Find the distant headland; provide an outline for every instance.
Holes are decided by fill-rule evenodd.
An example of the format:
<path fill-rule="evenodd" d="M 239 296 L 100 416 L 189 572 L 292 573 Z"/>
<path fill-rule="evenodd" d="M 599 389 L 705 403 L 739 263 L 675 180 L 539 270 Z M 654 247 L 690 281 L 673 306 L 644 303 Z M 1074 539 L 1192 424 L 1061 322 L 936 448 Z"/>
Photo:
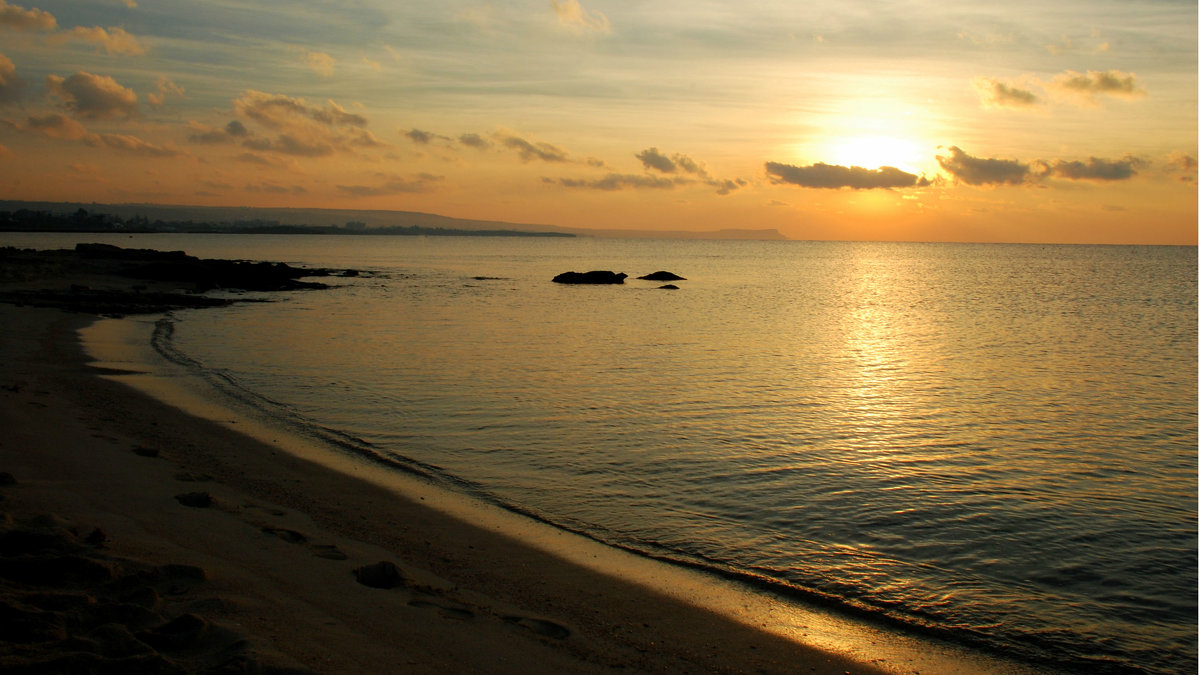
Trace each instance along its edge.
<path fill-rule="evenodd" d="M 113 204 L 0 200 L 0 232 L 61 232 L 285 234 L 563 237 L 786 240 L 785 236 L 773 229 L 727 229 L 706 231 L 635 230 L 570 228 L 552 225 L 465 219 L 412 211 L 197 206 L 135 203 Z"/>

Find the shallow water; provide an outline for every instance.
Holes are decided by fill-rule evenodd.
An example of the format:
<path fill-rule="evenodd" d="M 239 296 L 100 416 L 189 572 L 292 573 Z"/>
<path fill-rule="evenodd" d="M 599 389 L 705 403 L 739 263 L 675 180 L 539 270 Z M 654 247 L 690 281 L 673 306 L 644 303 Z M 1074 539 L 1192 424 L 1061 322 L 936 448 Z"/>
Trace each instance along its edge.
<path fill-rule="evenodd" d="M 450 486 L 611 544 L 735 576 L 783 592 L 824 599 L 873 618 L 919 628 L 956 641 L 1082 672 L 1187 672 L 1196 666 L 1197 276 L 1195 248 L 772 242 L 714 242 L 444 238 L 157 236 L 114 244 L 184 249 L 202 256 L 276 260 L 373 272 L 326 291 L 293 294 L 284 302 L 180 313 L 157 333 L 161 351 L 193 365 L 267 410 L 333 433 L 350 448 L 387 457 Z M 548 282 L 556 273 L 610 268 L 636 276 L 664 268 L 687 277 L 674 292 L 632 278 L 622 287 L 571 287 Z"/>

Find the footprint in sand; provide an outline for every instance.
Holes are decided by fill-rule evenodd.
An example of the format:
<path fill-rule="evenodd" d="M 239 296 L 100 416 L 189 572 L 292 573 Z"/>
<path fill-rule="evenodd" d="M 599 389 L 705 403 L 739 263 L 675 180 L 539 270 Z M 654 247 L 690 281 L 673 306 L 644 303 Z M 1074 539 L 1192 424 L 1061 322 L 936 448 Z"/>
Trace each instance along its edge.
<path fill-rule="evenodd" d="M 308 537 L 302 533 L 289 529 L 270 526 L 262 526 L 261 531 L 279 538 L 286 542 L 293 544 L 304 544 L 308 542 Z M 333 544 L 311 544 L 309 547 L 315 557 L 332 560 L 345 560 L 349 557 Z"/>
<path fill-rule="evenodd" d="M 508 623 L 517 625 L 536 634 L 541 636 L 559 640 L 565 639 L 571 634 L 569 629 L 556 623 L 546 620 L 527 617 L 513 616 L 506 616 L 502 619 Z"/>
<path fill-rule="evenodd" d="M 347 560 L 348 556 L 334 545 L 330 544 L 315 544 L 310 547 L 315 557 L 332 560 Z"/>
<path fill-rule="evenodd" d="M 260 529 L 264 533 L 273 535 L 289 543 L 296 544 L 302 544 L 307 542 L 308 538 L 302 533 L 292 530 L 284 528 L 278 528 L 269 526 L 265 526 Z"/>
<path fill-rule="evenodd" d="M 445 602 L 435 602 L 430 600 L 420 599 L 413 599 L 406 603 L 410 606 L 423 609 L 428 608 L 436 609 L 440 615 L 445 618 L 463 621 L 474 618 L 475 614 L 465 607 L 452 604 Z"/>

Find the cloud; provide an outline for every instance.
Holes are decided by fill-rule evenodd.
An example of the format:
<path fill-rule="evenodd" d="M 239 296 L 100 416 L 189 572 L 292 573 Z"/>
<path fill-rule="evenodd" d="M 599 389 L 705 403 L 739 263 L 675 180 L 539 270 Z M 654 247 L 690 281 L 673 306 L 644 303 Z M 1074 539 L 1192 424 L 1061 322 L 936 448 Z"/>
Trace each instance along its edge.
<path fill-rule="evenodd" d="M 472 133 L 464 133 L 459 136 L 459 142 L 466 146 L 478 149 L 487 149 L 491 147 L 492 143 L 478 134 Z"/>
<path fill-rule="evenodd" d="M 16 74 L 16 68 L 12 61 L 2 54 L 0 54 L 0 104 L 10 103 L 19 100 L 25 88 L 26 84 L 24 80 Z"/>
<path fill-rule="evenodd" d="M 611 25 L 606 16 L 598 12 L 590 12 L 582 7 L 578 0 L 551 0 L 559 22 L 577 32 L 589 31 L 605 34 L 611 33 Z"/>
<path fill-rule="evenodd" d="M 947 148 L 948 156 L 937 155 L 938 164 L 956 179 L 970 185 L 1021 184 L 1031 176 L 1031 166 L 1017 161 L 989 158 L 979 158 L 968 155 L 955 145 Z"/>
<path fill-rule="evenodd" d="M 307 194 L 307 189 L 300 185 L 284 186 L 272 183 L 263 182 L 258 184 L 249 184 L 244 188 L 249 192 L 256 193 L 298 195 Z"/>
<path fill-rule="evenodd" d="M 847 187 L 854 189 L 883 189 L 913 187 L 925 187 L 929 185 L 929 181 L 923 177 L 908 173 L 896 168 L 886 166 L 871 170 L 855 166 L 850 167 L 820 163 L 802 167 L 774 162 L 766 162 L 766 171 L 773 183 L 798 185 L 802 187 L 836 189 Z"/>
<path fill-rule="evenodd" d="M 145 54 L 147 50 L 136 37 L 119 27 L 104 28 L 97 26 L 89 28 L 76 27 L 66 32 L 54 36 L 49 40 L 53 44 L 58 44 L 75 41 L 93 44 L 108 54 L 136 56 Z"/>
<path fill-rule="evenodd" d="M 1143 163 L 1135 157 L 1127 157 L 1120 160 L 1107 160 L 1091 157 L 1086 162 L 1057 160 L 1049 165 L 1050 172 L 1053 176 L 1075 180 L 1085 180 L 1108 181 L 1127 180 L 1136 174 L 1135 168 Z"/>
<path fill-rule="evenodd" d="M 668 157 L 660 152 L 655 146 L 634 155 L 642 162 L 644 168 L 648 170 L 652 169 L 665 173 L 683 172 L 705 178 L 710 174 L 694 160 L 685 155 L 678 154 Z"/>
<path fill-rule="evenodd" d="M 416 144 L 427 145 L 435 140 L 446 141 L 448 142 L 453 140 L 446 136 L 414 128 L 402 134 Z"/>
<path fill-rule="evenodd" d="M 733 180 L 729 179 L 715 179 L 706 181 L 706 184 L 717 189 L 717 194 L 722 196 L 727 195 L 745 185 L 747 181 L 740 179 Z"/>
<path fill-rule="evenodd" d="M 423 173 L 411 178 L 395 176 L 386 176 L 383 183 L 376 185 L 337 185 L 336 188 L 342 193 L 352 196 L 381 196 L 401 194 L 426 193 L 434 191 L 444 177 Z"/>
<path fill-rule="evenodd" d="M 501 144 L 505 147 L 516 151 L 523 162 L 538 160 L 553 163 L 566 162 L 570 160 L 567 151 L 551 144 L 543 142 L 532 142 L 507 132 L 498 132 L 496 136 Z"/>
<path fill-rule="evenodd" d="M 238 162 L 260 166 L 274 168 L 295 168 L 290 162 L 294 162 L 294 160 L 282 161 L 277 159 L 265 157 L 251 152 L 246 152 L 238 155 L 234 158 Z"/>
<path fill-rule="evenodd" d="M 13 156 L 12 151 L 6 146 L 0 143 L 0 159 L 8 158 Z"/>
<path fill-rule="evenodd" d="M 68 109 L 87 119 L 100 119 L 121 117 L 128 118 L 138 116 L 137 97 L 133 90 L 118 84 L 112 77 L 96 75 L 81 71 L 67 78 L 54 75 L 48 76 L 46 81 L 49 91 L 62 100 Z"/>
<path fill-rule="evenodd" d="M 643 164 L 647 170 L 654 169 L 664 173 L 673 173 L 676 169 L 675 163 L 665 156 L 660 153 L 656 147 L 651 147 L 635 155 Z"/>
<path fill-rule="evenodd" d="M 616 191 L 626 189 L 672 189 L 681 182 L 690 182 L 685 179 L 645 175 L 632 175 L 611 173 L 602 178 L 588 180 L 582 179 L 560 178 L 559 179 L 543 178 L 544 183 L 555 184 L 570 188 L 590 189 L 604 191 Z"/>
<path fill-rule="evenodd" d="M 1030 108 L 1038 105 L 1042 102 L 1032 91 L 1016 87 L 992 78 L 976 78 L 973 83 L 986 107 L 1003 108 Z"/>
<path fill-rule="evenodd" d="M 0 0 L 0 25 L 17 30 L 47 31 L 54 30 L 57 26 L 57 22 L 54 16 L 44 11 L 37 9 L 28 9 L 15 5 L 11 5 L 5 0 Z"/>
<path fill-rule="evenodd" d="M 1136 83 L 1136 75 L 1115 70 L 1103 71 L 1088 71 L 1085 75 L 1074 71 L 1067 71 L 1054 78 L 1050 85 L 1055 90 L 1076 96 L 1093 103 L 1098 95 L 1105 95 L 1123 98 L 1134 98 L 1144 96 L 1146 92 Z"/>
<path fill-rule="evenodd" d="M 73 140 L 98 139 L 95 135 L 88 132 L 84 126 L 75 120 L 60 113 L 51 113 L 43 116 L 32 116 L 27 119 L 25 129 L 52 138 L 63 140 Z"/>
<path fill-rule="evenodd" d="M 323 77 L 332 77 L 334 72 L 336 61 L 333 57 L 326 53 L 322 52 L 308 51 L 305 55 L 305 64 L 314 72 Z"/>
<path fill-rule="evenodd" d="M 242 145 L 250 150 L 264 151 L 304 157 L 320 157 L 332 155 L 336 149 L 333 144 L 324 139 L 309 137 L 301 137 L 285 133 L 274 139 L 262 138 L 254 138 L 245 140 Z"/>
<path fill-rule="evenodd" d="M 249 131 L 239 120 L 232 120 L 223 128 L 215 128 L 193 121 L 188 123 L 194 132 L 188 136 L 190 142 L 205 144 L 214 144 L 231 142 L 249 137 Z"/>
<path fill-rule="evenodd" d="M 696 177 L 706 185 L 715 188 L 718 195 L 726 195 L 745 185 L 746 181 L 739 179 L 720 179 L 712 178 L 706 168 L 698 162 L 686 155 L 678 153 L 668 156 L 659 151 L 657 147 L 650 147 L 635 155 L 642 163 L 644 169 L 648 171 L 652 170 L 667 174 L 687 174 Z M 676 179 L 675 184 L 681 184 L 695 182 L 691 180 Z"/>
<path fill-rule="evenodd" d="M 278 132 L 277 138 L 246 138 L 242 144 L 249 149 L 306 157 L 326 156 L 339 151 L 350 152 L 359 148 L 379 148 L 388 146 L 366 129 L 367 119 L 357 114 L 348 112 L 334 101 L 328 101 L 325 107 L 310 106 L 304 99 L 250 90 L 243 93 L 233 104 L 238 114 Z"/>
<path fill-rule="evenodd" d="M 155 145 L 133 136 L 117 134 L 100 134 L 99 139 L 105 146 L 122 151 L 146 157 L 173 157 L 187 154 L 182 151 L 172 147 Z"/>
<path fill-rule="evenodd" d="M 1129 180 L 1137 174 L 1137 169 L 1146 162 L 1130 155 L 1116 161 L 1092 157 L 1085 161 L 1071 160 L 1036 160 L 1025 164 L 1016 160 L 972 157 L 956 146 L 946 148 L 950 155 L 940 155 L 936 158 L 942 168 L 957 180 L 970 185 L 1007 185 L 1034 184 L 1051 177 L 1072 180 L 1111 181 Z"/>
<path fill-rule="evenodd" d="M 183 88 L 164 76 L 160 76 L 156 82 L 156 91 L 152 93 L 147 94 L 147 99 L 150 104 L 155 107 L 161 107 L 164 103 L 167 96 L 169 95 L 183 98 L 185 92 Z"/>
<path fill-rule="evenodd" d="M 352 126 L 365 127 L 368 123 L 365 117 L 349 112 L 331 100 L 327 101 L 328 106 L 324 108 L 310 107 L 304 99 L 252 90 L 247 90 L 234 102 L 235 110 L 241 114 L 274 129 L 282 129 L 310 120 L 329 126 Z"/>

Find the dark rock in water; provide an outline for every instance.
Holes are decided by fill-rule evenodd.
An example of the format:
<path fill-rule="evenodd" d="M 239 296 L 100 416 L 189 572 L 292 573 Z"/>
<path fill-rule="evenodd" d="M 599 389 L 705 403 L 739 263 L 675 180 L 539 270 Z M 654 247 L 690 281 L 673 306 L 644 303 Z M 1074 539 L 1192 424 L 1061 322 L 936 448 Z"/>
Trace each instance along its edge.
<path fill-rule="evenodd" d="M 206 508 L 212 505 L 213 500 L 210 494 L 206 492 L 194 492 L 176 495 L 175 499 L 185 506 L 196 508 Z"/>
<path fill-rule="evenodd" d="M 579 273 L 571 271 L 560 274 L 553 278 L 553 282 L 568 284 L 624 284 L 624 279 L 628 276 L 624 273 L 616 273 L 609 271 L 591 271 L 584 273 Z"/>
<path fill-rule="evenodd" d="M 668 284 L 658 287 L 658 289 L 675 290 L 679 290 L 679 287 L 673 284 Z"/>
<path fill-rule="evenodd" d="M 360 567 L 354 570 L 355 579 L 361 584 L 373 588 L 390 589 L 405 583 L 405 578 L 395 564 L 387 561 L 382 561 L 377 563 Z"/>
<path fill-rule="evenodd" d="M 643 276 L 637 278 L 639 279 L 657 281 L 673 281 L 686 280 L 686 279 L 673 273 L 666 271 L 659 271 Z"/>

